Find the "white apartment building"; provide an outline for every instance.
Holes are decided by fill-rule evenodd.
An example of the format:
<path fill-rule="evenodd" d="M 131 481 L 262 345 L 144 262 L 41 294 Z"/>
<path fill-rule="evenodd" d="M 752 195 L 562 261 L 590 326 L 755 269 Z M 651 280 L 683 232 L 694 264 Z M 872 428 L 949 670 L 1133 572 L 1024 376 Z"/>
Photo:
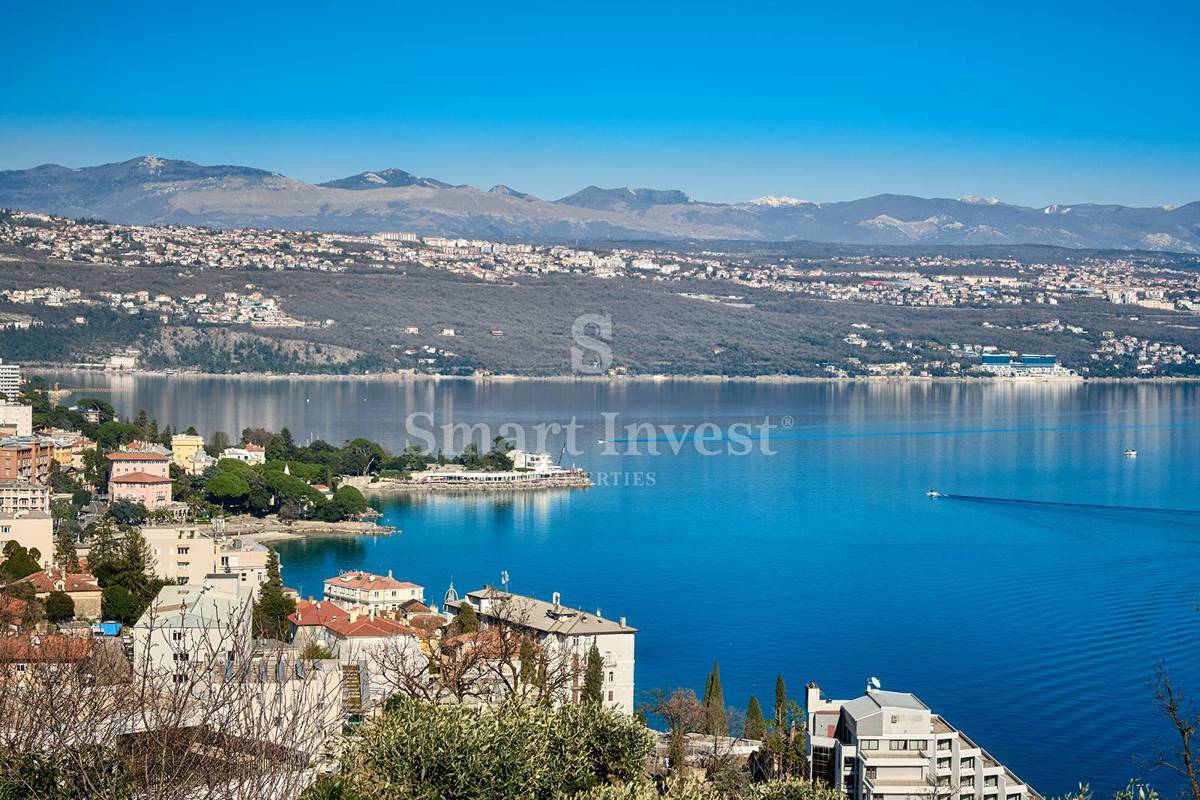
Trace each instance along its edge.
<path fill-rule="evenodd" d="M 253 650 L 252 612 L 254 592 L 232 575 L 209 575 L 200 585 L 170 585 L 163 587 L 156 598 L 133 627 L 134 668 L 139 671 L 171 673 L 182 682 L 195 670 L 207 670 L 245 661 Z"/>
<path fill-rule="evenodd" d="M 390 569 L 385 577 L 362 571 L 346 572 L 324 581 L 324 597 L 349 611 L 378 613 L 398 610 L 411 599 L 423 602 L 423 587 L 414 583 L 395 580 Z"/>
<path fill-rule="evenodd" d="M 48 513 L 50 509 L 50 495 L 49 488 L 45 485 L 24 481 L 2 480 L 0 484 L 0 513 L 16 514 L 32 511 Z"/>
<path fill-rule="evenodd" d="M 0 401 L 0 435 L 15 436 L 23 437 L 32 435 L 32 406 L 23 405 L 12 402 L 6 402 Z"/>
<path fill-rule="evenodd" d="M 550 657 L 563 656 L 571 659 L 580 676 L 570 701 L 576 702 L 582 686 L 582 676 L 588 653 L 594 643 L 602 657 L 603 669 L 602 695 L 604 704 L 625 714 L 632 714 L 634 710 L 634 648 L 636 629 L 627 625 L 624 617 L 614 620 L 602 617 L 598 610 L 593 614 L 562 605 L 559 593 L 555 592 L 550 602 L 514 594 L 490 587 L 466 594 L 466 598 L 484 625 L 503 623 L 528 630 Z"/>
<path fill-rule="evenodd" d="M 9 402 L 16 402 L 19 395 L 19 391 L 21 380 L 20 365 L 10 363 L 6 364 L 0 358 L 0 393 L 4 394 Z"/>
<path fill-rule="evenodd" d="M 843 792 L 853 800 L 1042 800 L 1041 796 L 972 740 L 934 713 L 912 693 L 881 690 L 873 678 L 864 695 L 852 700 L 826 700 L 815 682 L 808 684 L 806 694 L 809 776 Z"/>
<path fill-rule="evenodd" d="M 208 525 L 195 526 L 147 526 L 140 529 L 153 557 L 152 571 L 160 578 L 192 584 L 202 584 L 211 574 L 227 574 L 236 576 L 239 582 L 255 591 L 266 582 L 266 568 L 269 552 L 265 545 L 223 535 Z"/>

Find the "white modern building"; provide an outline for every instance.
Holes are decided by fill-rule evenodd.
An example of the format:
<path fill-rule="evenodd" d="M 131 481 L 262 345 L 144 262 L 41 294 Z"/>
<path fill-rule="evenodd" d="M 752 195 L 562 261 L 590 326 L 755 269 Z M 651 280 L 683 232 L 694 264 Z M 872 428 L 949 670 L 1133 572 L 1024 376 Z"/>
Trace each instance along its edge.
<path fill-rule="evenodd" d="M 266 457 L 264 448 L 258 445 L 252 444 L 248 444 L 242 447 L 229 447 L 223 450 L 219 457 L 222 459 L 231 459 L 240 461 L 252 465 L 265 463 Z"/>
<path fill-rule="evenodd" d="M 5 363 L 0 358 L 0 392 L 6 397 L 9 402 L 16 402 L 19 394 L 21 379 L 21 373 L 19 364 Z"/>
<path fill-rule="evenodd" d="M 635 628 L 628 626 L 624 617 L 615 620 L 602 617 L 599 608 L 594 614 L 562 605 L 559 593 L 553 593 L 551 602 L 514 594 L 491 587 L 467 593 L 466 598 L 485 627 L 492 624 L 506 624 L 528 630 L 549 656 L 569 658 L 579 676 L 572 700 L 577 702 L 588 653 L 594 643 L 602 657 L 603 669 L 602 697 L 604 704 L 626 714 L 633 714 L 634 707 Z"/>
<path fill-rule="evenodd" d="M 825 700 L 817 683 L 809 683 L 806 694 L 809 778 L 843 791 L 851 800 L 1040 800 L 1041 796 L 985 750 L 910 693 L 882 690 L 875 679 L 871 679 L 864 695 L 852 700 Z"/>

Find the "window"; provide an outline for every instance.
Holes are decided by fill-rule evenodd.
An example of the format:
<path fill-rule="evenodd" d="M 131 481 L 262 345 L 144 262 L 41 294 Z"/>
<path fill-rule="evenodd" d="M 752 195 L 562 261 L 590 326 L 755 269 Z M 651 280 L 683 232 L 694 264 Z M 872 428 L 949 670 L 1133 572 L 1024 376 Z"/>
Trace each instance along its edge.
<path fill-rule="evenodd" d="M 611 670 L 608 674 L 608 681 L 611 682 L 614 680 L 614 674 Z"/>
<path fill-rule="evenodd" d="M 889 743 L 889 750 L 893 751 L 908 750 L 907 742 L 904 740 L 891 740 Z"/>
<path fill-rule="evenodd" d="M 975 769 L 975 756 L 968 756 L 962 760 L 962 769 Z"/>
<path fill-rule="evenodd" d="M 988 775 L 990 776 L 985 776 L 984 785 L 990 787 L 994 787 L 998 785 L 998 776 L 994 775 Z"/>
<path fill-rule="evenodd" d="M 937 785 L 941 787 L 946 787 L 950 785 L 950 775 L 942 775 L 937 777 Z"/>
<path fill-rule="evenodd" d="M 974 800 L 974 795 L 971 793 L 964 793 L 960 795 L 960 800 Z"/>
<path fill-rule="evenodd" d="M 172 641 L 181 641 L 183 638 L 183 632 L 178 630 L 172 632 Z"/>
<path fill-rule="evenodd" d="M 608 690 L 608 701 L 612 702 L 614 698 L 614 694 L 612 690 L 611 689 L 609 692 Z"/>
<path fill-rule="evenodd" d="M 190 547 L 180 547 L 176 550 L 178 555 L 188 555 L 190 551 Z"/>
<path fill-rule="evenodd" d="M 963 776 L 961 780 L 961 785 L 965 788 L 974 788 L 975 784 L 975 777 L 972 775 L 968 776 Z"/>
<path fill-rule="evenodd" d="M 850 756 L 848 756 L 843 758 L 843 771 L 852 771 L 854 766 L 855 758 Z"/>
<path fill-rule="evenodd" d="M 952 741 L 949 739 L 944 739 L 937 742 L 937 749 L 940 751 L 947 751 L 952 749 Z"/>
<path fill-rule="evenodd" d="M 871 779 L 875 779 L 877 774 L 877 768 L 873 766 L 866 766 L 865 769 L 865 774 L 866 778 Z"/>
<path fill-rule="evenodd" d="M 1021 800 L 1021 793 L 1013 793 L 1006 796 L 1006 800 Z"/>
<path fill-rule="evenodd" d="M 859 748 L 863 750 L 879 750 L 879 740 L 870 739 L 868 740 L 860 740 L 859 744 Z"/>
<path fill-rule="evenodd" d="M 937 758 L 937 769 L 947 769 L 951 768 L 951 763 L 952 759 L 948 757 Z"/>
<path fill-rule="evenodd" d="M 909 740 L 908 745 L 908 749 L 913 750 L 920 750 L 924 749 L 925 745 L 925 740 Z"/>

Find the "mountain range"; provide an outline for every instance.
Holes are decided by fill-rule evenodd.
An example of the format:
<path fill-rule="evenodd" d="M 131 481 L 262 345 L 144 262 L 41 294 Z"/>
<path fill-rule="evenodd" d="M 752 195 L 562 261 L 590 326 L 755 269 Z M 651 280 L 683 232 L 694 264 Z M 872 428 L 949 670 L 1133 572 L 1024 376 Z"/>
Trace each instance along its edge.
<path fill-rule="evenodd" d="M 589 187 L 559 200 L 544 200 L 499 184 L 489 190 L 448 183 L 392 168 L 314 184 L 265 170 L 239 166 L 203 166 L 187 161 L 144 156 L 123 162 L 83 168 L 44 165 L 24 170 L 0 171 L 0 206 L 131 224 L 192 224 L 216 227 L 264 227 L 355 232 L 397 231 L 499 239 L 582 240 L 726 239 L 760 241 L 808 241 L 859 244 L 1039 244 L 1083 248 L 1137 249 L 1200 253 L 1200 201 L 1175 208 L 1085 204 L 1031 208 L 970 196 L 954 200 L 889 194 L 849 201 L 822 203 L 770 196 L 735 204 L 699 202 L 678 190 Z"/>

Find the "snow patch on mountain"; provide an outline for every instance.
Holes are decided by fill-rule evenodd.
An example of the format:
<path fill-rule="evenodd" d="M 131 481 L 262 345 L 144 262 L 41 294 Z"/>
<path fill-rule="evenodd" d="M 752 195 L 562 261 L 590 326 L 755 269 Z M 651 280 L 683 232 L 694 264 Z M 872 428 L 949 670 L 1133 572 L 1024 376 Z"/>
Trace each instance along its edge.
<path fill-rule="evenodd" d="M 937 215 L 923 220 L 903 221 L 885 214 L 866 220 L 859 221 L 858 225 L 865 228 L 882 231 L 897 231 L 911 239 L 925 238 L 946 231 L 960 231 L 965 228 L 964 224 L 951 217 L 944 215 Z"/>
<path fill-rule="evenodd" d="M 1067 206 L 1062 206 L 1058 204 L 1051 204 L 1043 209 L 1043 213 L 1048 215 L 1053 214 L 1066 214 L 1071 211 L 1071 207 Z"/>
<path fill-rule="evenodd" d="M 1200 248 L 1178 237 L 1165 233 L 1149 233 L 1140 238 L 1146 249 L 1158 251 L 1168 251 L 1194 253 L 1200 252 Z"/>
<path fill-rule="evenodd" d="M 164 164 L 162 159 L 152 156 L 146 156 L 141 159 L 140 166 L 145 170 L 151 174 L 157 174 L 161 171 Z"/>
<path fill-rule="evenodd" d="M 996 205 L 1000 203 L 999 199 L 995 197 L 985 197 L 968 194 L 959 198 L 961 202 L 969 204 L 980 205 Z"/>
<path fill-rule="evenodd" d="M 366 181 L 373 183 L 382 184 L 387 185 L 387 180 L 376 173 L 372 172 L 366 172 L 363 176 Z"/>
<path fill-rule="evenodd" d="M 817 204 L 810 201 L 795 198 L 787 196 L 773 196 L 768 195 L 749 200 L 748 205 L 762 206 L 775 208 L 800 206 Z"/>

